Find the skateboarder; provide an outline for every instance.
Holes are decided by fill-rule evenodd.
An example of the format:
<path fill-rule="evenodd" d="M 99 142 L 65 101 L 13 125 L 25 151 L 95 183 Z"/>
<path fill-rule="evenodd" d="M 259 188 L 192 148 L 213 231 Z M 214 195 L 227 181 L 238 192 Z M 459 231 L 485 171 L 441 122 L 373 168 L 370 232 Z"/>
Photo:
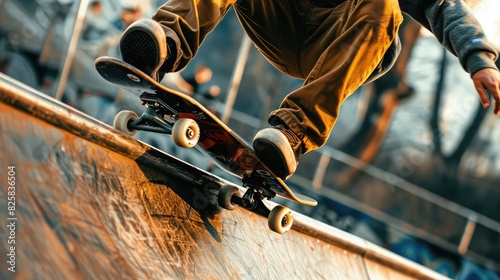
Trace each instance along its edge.
<path fill-rule="evenodd" d="M 500 73 L 495 65 L 498 53 L 488 41 L 479 25 L 462 0 L 276 0 L 272 1 L 256 0 L 170 0 L 158 9 L 152 20 L 146 19 L 135 22 L 124 32 L 120 44 L 123 60 L 137 67 L 158 80 L 166 72 L 180 71 L 195 56 L 201 43 L 228 11 L 233 6 L 244 29 L 257 48 L 271 64 L 283 72 L 294 77 L 304 79 L 303 86 L 288 95 L 283 101 L 279 109 L 271 113 L 269 120 L 271 127 L 259 131 L 252 142 L 257 155 L 271 167 L 279 177 L 286 179 L 294 173 L 300 156 L 325 144 L 337 119 L 340 107 L 344 100 L 360 86 L 377 78 L 386 72 L 393 64 L 400 48 L 397 32 L 402 19 L 402 12 L 407 13 L 432 32 L 445 47 L 458 57 L 464 69 L 470 73 L 484 108 L 490 107 L 487 89 L 495 101 L 495 114 L 500 114 Z"/>

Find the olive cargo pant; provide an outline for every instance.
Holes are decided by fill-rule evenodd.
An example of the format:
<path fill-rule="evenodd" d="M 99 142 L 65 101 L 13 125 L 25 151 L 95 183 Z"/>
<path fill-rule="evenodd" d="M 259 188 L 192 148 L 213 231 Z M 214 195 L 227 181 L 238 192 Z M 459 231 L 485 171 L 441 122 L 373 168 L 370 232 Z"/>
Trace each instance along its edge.
<path fill-rule="evenodd" d="M 403 19 L 397 0 L 240 0 L 236 2 L 231 0 L 170 0 L 159 8 L 153 19 L 161 23 L 166 31 L 166 35 L 176 43 L 177 50 L 172 50 L 175 57 L 171 71 L 179 71 L 193 58 L 206 35 L 211 32 L 231 7 L 233 7 L 244 29 L 257 48 L 271 64 L 286 74 L 305 80 L 303 86 L 288 95 L 284 100 L 279 109 L 271 113 L 271 121 L 277 117 L 283 121 L 304 141 L 305 153 L 324 145 L 336 122 L 341 104 L 351 94 L 375 72 L 380 71 L 385 53 L 397 38 L 398 28 Z"/>

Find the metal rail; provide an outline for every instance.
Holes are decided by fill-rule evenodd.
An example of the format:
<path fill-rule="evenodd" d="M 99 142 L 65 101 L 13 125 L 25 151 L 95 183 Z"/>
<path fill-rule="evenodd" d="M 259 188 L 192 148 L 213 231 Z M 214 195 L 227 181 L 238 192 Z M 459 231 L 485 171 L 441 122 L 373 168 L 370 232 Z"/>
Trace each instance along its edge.
<path fill-rule="evenodd" d="M 78 40 L 79 40 L 83 24 L 88 8 L 89 4 L 89 0 L 81 0 L 79 5 L 77 14 L 72 32 L 66 53 L 59 76 L 58 75 L 55 97 L 56 99 L 61 100 L 63 95 L 71 68 L 71 67 L 77 47 Z"/>

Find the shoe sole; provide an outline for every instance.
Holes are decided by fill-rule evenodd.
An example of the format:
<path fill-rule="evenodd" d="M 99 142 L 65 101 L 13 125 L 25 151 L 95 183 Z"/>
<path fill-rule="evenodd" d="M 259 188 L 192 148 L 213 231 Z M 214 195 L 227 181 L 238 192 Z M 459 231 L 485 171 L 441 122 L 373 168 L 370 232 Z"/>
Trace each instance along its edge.
<path fill-rule="evenodd" d="M 124 61 L 134 66 L 156 79 L 158 71 L 167 57 L 166 38 L 163 29 L 159 23 L 151 20 L 142 20 L 131 25 L 124 33 L 120 42 L 120 50 Z"/>
<path fill-rule="evenodd" d="M 253 144 L 254 149 L 257 155 L 276 175 L 282 179 L 286 179 L 294 173 L 296 168 L 294 152 L 290 146 L 280 148 L 276 143 L 288 143 L 287 137 L 280 132 L 274 129 L 264 129 L 266 130 L 259 131 L 255 137 Z"/>

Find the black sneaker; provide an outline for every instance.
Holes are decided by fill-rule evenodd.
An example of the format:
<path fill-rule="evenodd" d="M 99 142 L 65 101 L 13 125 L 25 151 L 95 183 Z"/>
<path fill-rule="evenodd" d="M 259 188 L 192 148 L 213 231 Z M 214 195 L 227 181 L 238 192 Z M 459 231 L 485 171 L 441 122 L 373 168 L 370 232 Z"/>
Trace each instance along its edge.
<path fill-rule="evenodd" d="M 297 167 L 299 158 L 302 151 L 302 141 L 289 129 L 281 125 L 279 125 L 274 127 L 261 130 L 257 133 L 253 141 L 253 147 L 258 157 L 279 177 L 285 180 L 289 178 L 295 171 Z"/>
<path fill-rule="evenodd" d="M 165 33 L 163 29 L 159 23 L 150 19 L 142 19 L 135 22 L 128 27 L 123 34 L 120 41 L 120 49 L 123 61 L 124 61 L 136 67 L 156 80 L 159 81 L 164 73 L 160 73 L 160 68 L 164 63 L 168 55 L 167 41 Z"/>

